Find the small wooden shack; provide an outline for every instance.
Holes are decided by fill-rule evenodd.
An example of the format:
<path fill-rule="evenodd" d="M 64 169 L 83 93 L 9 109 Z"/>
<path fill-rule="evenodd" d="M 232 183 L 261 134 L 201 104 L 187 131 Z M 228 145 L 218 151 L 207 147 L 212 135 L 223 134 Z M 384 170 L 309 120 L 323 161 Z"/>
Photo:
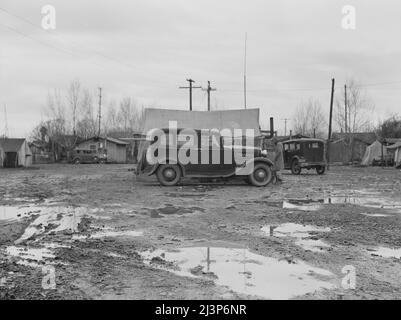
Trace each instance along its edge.
<path fill-rule="evenodd" d="M 107 162 L 116 163 L 127 163 L 127 148 L 128 142 L 113 138 L 109 137 L 92 137 L 81 142 L 76 145 L 75 149 L 80 149 L 95 150 L 100 153 L 107 153 Z"/>
<path fill-rule="evenodd" d="M 32 153 L 27 143 L 26 139 L 20 138 L 22 139 L 10 138 L 0 138 L 0 167 L 11 168 L 24 167 L 28 167 L 32 165 Z"/>

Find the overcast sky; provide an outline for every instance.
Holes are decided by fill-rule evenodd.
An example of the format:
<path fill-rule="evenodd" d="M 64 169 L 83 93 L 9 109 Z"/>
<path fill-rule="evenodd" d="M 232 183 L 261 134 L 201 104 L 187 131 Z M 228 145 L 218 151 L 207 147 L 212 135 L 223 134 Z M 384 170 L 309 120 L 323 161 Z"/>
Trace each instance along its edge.
<path fill-rule="evenodd" d="M 212 93 L 212 109 L 243 108 L 244 36 L 247 31 L 247 67 L 248 107 L 260 107 L 262 127 L 268 127 L 268 117 L 273 116 L 280 134 L 284 127 L 283 118 L 292 118 L 295 108 L 310 97 L 318 98 L 325 109 L 329 109 L 331 77 L 336 78 L 337 96 L 347 78 L 353 77 L 366 87 L 367 92 L 376 105 L 375 119 L 400 112 L 401 100 L 401 2 L 397 0 L 302 0 L 249 0 L 245 1 L 221 0 L 92 0 L 68 1 L 0 0 L 0 134 L 4 132 L 4 117 L 3 104 L 7 106 L 9 132 L 13 137 L 28 136 L 33 127 L 45 116 L 43 111 L 49 90 L 56 88 L 65 89 L 72 79 L 78 78 L 82 84 L 95 92 L 98 85 L 103 88 L 105 109 L 110 101 L 129 95 L 145 106 L 188 110 L 188 92 L 177 88 L 188 83 L 184 80 L 190 77 L 204 87 L 209 79 L 217 91 Z M 56 30 L 41 30 L 42 6 L 52 4 L 56 10 Z M 343 5 L 353 5 L 356 9 L 356 30 L 346 30 L 341 27 Z M 207 101 L 205 91 L 194 90 L 194 110 L 205 110 Z"/>

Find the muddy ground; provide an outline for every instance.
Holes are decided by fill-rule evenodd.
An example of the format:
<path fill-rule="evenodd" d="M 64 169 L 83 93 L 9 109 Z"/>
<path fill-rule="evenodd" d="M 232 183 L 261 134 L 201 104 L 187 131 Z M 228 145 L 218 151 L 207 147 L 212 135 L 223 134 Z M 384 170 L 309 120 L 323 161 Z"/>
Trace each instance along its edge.
<path fill-rule="evenodd" d="M 285 174 L 283 184 L 258 189 L 238 181 L 227 183 L 217 182 L 200 184 L 197 180 L 184 181 L 183 185 L 175 187 L 160 187 L 155 179 L 135 178 L 130 165 L 43 165 L 30 169 L 0 170 L 0 299 L 276 299 L 400 299 L 401 293 L 401 171 L 391 168 L 368 168 L 334 167 L 322 177 L 311 171 L 297 176 Z M 355 287 L 352 281 L 344 284 L 344 277 L 353 275 L 341 272 L 346 265 L 346 270 L 355 270 Z M 48 278 L 48 266 L 53 267 L 55 283 L 43 281 Z"/>

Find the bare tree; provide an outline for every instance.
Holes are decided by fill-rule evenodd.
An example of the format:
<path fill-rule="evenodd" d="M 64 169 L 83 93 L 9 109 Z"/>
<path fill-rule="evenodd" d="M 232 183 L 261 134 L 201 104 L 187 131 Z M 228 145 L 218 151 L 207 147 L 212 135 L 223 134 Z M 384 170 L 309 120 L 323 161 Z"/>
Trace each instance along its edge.
<path fill-rule="evenodd" d="M 77 135 L 84 138 L 88 138 L 96 135 L 97 127 L 96 115 L 94 111 L 93 102 L 93 97 L 88 89 L 83 89 L 80 99 L 79 109 L 78 116 L 77 115 L 78 120 L 76 126 Z"/>
<path fill-rule="evenodd" d="M 336 107 L 335 120 L 339 128 L 344 132 L 352 134 L 358 132 L 366 132 L 374 130 L 371 116 L 374 109 L 374 105 L 372 101 L 367 95 L 366 91 L 362 90 L 360 85 L 353 79 L 349 79 L 347 82 L 347 115 L 345 112 L 345 91 L 344 87 L 336 101 Z"/>
<path fill-rule="evenodd" d="M 77 111 L 79 106 L 81 87 L 80 81 L 76 79 L 71 82 L 67 92 L 67 99 L 71 110 L 72 122 L 72 127 L 73 135 L 76 135 L 76 131 Z"/>
<path fill-rule="evenodd" d="M 327 125 L 323 111 L 321 105 L 319 101 L 312 98 L 310 98 L 307 102 L 301 103 L 297 108 L 293 118 L 294 119 L 293 124 L 294 124 L 293 129 L 297 134 L 301 134 L 307 136 L 315 136 L 320 138 L 324 137 L 324 130 Z"/>

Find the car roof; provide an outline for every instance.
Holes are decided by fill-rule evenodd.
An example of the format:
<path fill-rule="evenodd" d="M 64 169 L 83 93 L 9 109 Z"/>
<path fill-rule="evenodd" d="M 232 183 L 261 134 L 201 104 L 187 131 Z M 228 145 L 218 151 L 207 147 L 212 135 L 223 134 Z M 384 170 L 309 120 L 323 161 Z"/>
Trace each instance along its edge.
<path fill-rule="evenodd" d="M 302 138 L 298 139 L 293 139 L 281 142 L 284 143 L 301 142 L 320 142 L 324 143 L 324 140 L 315 138 Z"/>

